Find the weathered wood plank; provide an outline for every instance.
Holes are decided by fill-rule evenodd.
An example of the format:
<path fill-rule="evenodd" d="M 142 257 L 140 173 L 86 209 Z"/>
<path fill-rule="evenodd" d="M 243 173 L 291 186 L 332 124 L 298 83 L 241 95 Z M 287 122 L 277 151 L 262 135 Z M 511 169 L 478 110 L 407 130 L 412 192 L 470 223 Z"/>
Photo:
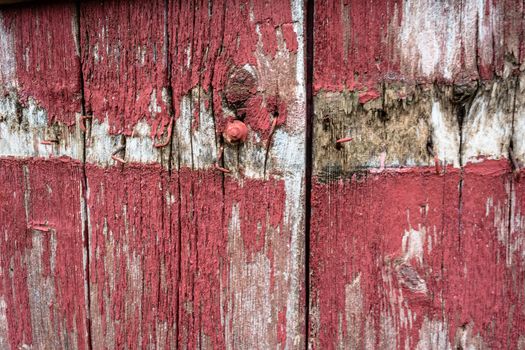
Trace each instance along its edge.
<path fill-rule="evenodd" d="M 85 255 L 83 235 L 82 166 L 78 161 L 82 159 L 83 139 L 77 123 L 81 100 L 80 63 L 76 38 L 77 19 L 75 5 L 63 3 L 12 6 L 0 9 L 0 152 L 3 183 L 0 187 L 2 198 L 1 232 L 2 236 L 2 315 L 0 322 L 2 347 L 21 348 L 87 348 L 89 340 L 85 280 Z"/>
<path fill-rule="evenodd" d="M 176 118 L 174 133 L 174 168 L 178 168 L 181 194 L 181 265 L 179 313 L 179 336 L 181 348 L 298 348 L 304 345 L 304 225 L 304 154 L 305 116 L 303 2 L 269 4 L 263 1 L 195 1 L 191 2 L 170 2 L 169 12 L 170 54 L 174 106 Z M 233 120 L 242 120 L 249 130 L 245 143 L 231 145 L 226 143 L 222 134 Z M 223 173 L 216 168 L 216 164 L 230 172 Z"/>
<path fill-rule="evenodd" d="M 2 39 L 0 43 L 1 90 L 0 107 L 0 156 L 67 156 L 81 160 L 83 145 L 79 127 L 75 127 L 80 109 L 81 90 L 80 85 L 80 63 L 76 38 L 76 18 L 74 5 L 69 4 L 41 5 L 10 7 L 1 11 L 0 31 Z"/>
<path fill-rule="evenodd" d="M 86 318 L 85 289 L 83 242 L 83 219 L 81 215 L 82 196 L 81 179 L 81 164 L 65 160 L 29 160 L 25 161 L 3 159 L 1 169 L 6 186 L 1 186 L 2 196 L 2 300 L 5 304 L 6 312 L 5 324 L 6 334 L 2 334 L 3 341 L 13 348 L 32 346 L 39 348 L 63 348 L 86 349 L 88 345 Z"/>
<path fill-rule="evenodd" d="M 523 268 L 520 244 L 523 234 L 518 225 L 512 230 L 519 206 L 513 196 L 521 196 L 510 172 L 509 147 L 519 149 L 522 140 L 516 133 L 519 122 L 516 116 L 523 103 L 516 92 L 523 55 L 523 4 L 511 1 L 495 4 L 483 2 L 431 2 L 391 1 L 379 3 L 348 2 L 339 3 L 316 2 L 314 73 L 314 152 L 311 257 L 311 346 L 315 348 L 411 348 L 426 349 L 469 348 L 516 348 L 523 343 L 525 324 L 517 311 L 523 309 Z M 337 144 L 337 139 L 352 137 L 353 141 Z"/>
<path fill-rule="evenodd" d="M 171 99 L 168 81 L 166 22 L 165 1 L 142 2 L 91 1 L 80 4 L 80 38 L 82 55 L 86 114 L 92 118 L 87 119 L 86 152 L 86 175 L 88 190 L 88 207 L 90 270 L 90 292 L 93 348 L 175 348 L 177 344 L 179 237 L 178 209 L 179 205 L 178 173 L 169 174 L 169 158 L 171 139 Z"/>

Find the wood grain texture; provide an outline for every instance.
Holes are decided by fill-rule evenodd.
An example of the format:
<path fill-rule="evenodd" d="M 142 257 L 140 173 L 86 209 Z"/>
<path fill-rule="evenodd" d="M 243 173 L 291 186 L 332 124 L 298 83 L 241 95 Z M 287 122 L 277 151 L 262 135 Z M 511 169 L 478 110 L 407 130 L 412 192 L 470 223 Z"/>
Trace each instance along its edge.
<path fill-rule="evenodd" d="M 181 348 L 296 348 L 304 346 L 304 205 L 304 152 L 305 116 L 303 6 L 301 2 L 270 4 L 262 1 L 212 2 L 171 2 L 169 8 L 170 57 L 175 117 L 173 149 L 174 169 L 178 169 L 181 200 L 181 252 L 179 316 L 179 336 Z M 248 136 L 245 143 L 233 145 L 226 143 L 222 135 L 231 120 L 242 120 L 248 127 Z M 217 171 L 216 165 L 228 169 L 228 174 Z"/>
<path fill-rule="evenodd" d="M 2 257 L 2 300 L 5 310 L 5 318 L 2 318 L 2 327 L 6 330 L 1 339 L 7 347 L 20 348 L 33 346 L 39 348 L 63 348 L 86 349 L 88 345 L 86 318 L 85 287 L 83 243 L 83 219 L 81 215 L 81 163 L 65 160 L 30 160 L 24 161 L 4 159 L 0 168 L 6 185 L 1 187 L 2 219 L 2 239 L 1 243 Z"/>
<path fill-rule="evenodd" d="M 80 7 L 80 39 L 87 114 L 93 116 L 87 122 L 86 142 L 88 219 L 90 237 L 90 294 L 94 347 L 238 348 L 299 347 L 304 343 L 304 205 L 304 112 L 305 102 L 302 3 L 282 4 L 275 8 L 263 2 L 123 2 L 83 2 Z M 221 134 L 230 121 L 241 118 L 249 129 L 248 141 L 240 145 L 226 145 Z M 231 172 L 225 175 L 216 169 L 216 163 Z M 128 163 L 123 164 L 111 158 L 114 154 Z M 221 147 L 225 150 L 219 160 L 218 155 Z M 275 132 L 270 131 L 275 118 Z"/>
<path fill-rule="evenodd" d="M 74 4 L 56 4 L 54 5 L 23 5 L 2 9 L 0 15 L 0 31 L 2 39 L 0 43 L 0 77 L 2 94 L 0 100 L 0 155 L 7 156 L 33 157 L 66 156 L 80 160 L 82 156 L 83 144 L 80 130 L 76 124 L 81 103 L 80 62 L 76 37 L 76 18 Z"/>
<path fill-rule="evenodd" d="M 6 7 L 0 10 L 0 87 L 2 91 L 0 101 L 0 146 L 2 181 L 1 187 L 2 265 L 0 276 L 2 280 L 2 308 L 0 343 L 3 348 L 63 348 L 86 349 L 89 344 L 85 261 L 84 222 L 82 198 L 82 163 L 83 138 L 77 122 L 81 104 L 80 63 L 76 38 L 77 17 L 74 5 L 64 3 Z"/>
<path fill-rule="evenodd" d="M 524 236 L 521 229 L 519 173 L 513 169 L 522 162 L 520 129 L 522 116 L 523 4 L 514 1 L 495 4 L 483 2 L 454 2 L 436 3 L 407 1 L 375 3 L 351 1 L 340 3 L 316 2 L 314 81 L 315 96 L 311 252 L 311 336 L 309 340 L 311 348 L 383 348 L 387 349 L 518 348 L 524 343 L 525 324 L 522 319 L 523 300 L 523 258 L 520 247 Z M 348 137 L 353 141 L 337 144 L 336 140 Z M 517 162 L 509 158 L 512 150 Z"/>

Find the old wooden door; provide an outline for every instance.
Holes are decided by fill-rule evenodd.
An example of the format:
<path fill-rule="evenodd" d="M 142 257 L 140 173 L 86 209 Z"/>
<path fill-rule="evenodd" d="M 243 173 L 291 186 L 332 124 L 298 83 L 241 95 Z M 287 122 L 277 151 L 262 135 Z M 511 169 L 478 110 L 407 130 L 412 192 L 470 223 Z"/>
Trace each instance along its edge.
<path fill-rule="evenodd" d="M 200 348 L 261 349 L 287 348 L 408 349 L 525 348 L 525 189 L 520 168 L 525 161 L 524 5 L 517 0 L 495 3 L 488 1 L 291 1 L 243 0 L 239 1 L 111 0 L 20 4 L 0 7 L 0 349 Z M 228 143 L 234 123 L 242 121 L 248 130 L 245 142 Z"/>

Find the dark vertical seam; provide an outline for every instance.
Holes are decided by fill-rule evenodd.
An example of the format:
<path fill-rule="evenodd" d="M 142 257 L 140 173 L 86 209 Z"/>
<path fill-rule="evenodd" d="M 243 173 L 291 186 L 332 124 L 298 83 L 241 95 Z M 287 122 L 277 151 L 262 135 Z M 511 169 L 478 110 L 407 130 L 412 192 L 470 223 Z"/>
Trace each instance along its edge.
<path fill-rule="evenodd" d="M 515 178 L 515 172 L 520 170 L 514 168 L 514 164 L 513 143 L 515 128 L 515 117 L 517 105 L 517 98 L 519 90 L 519 86 L 520 80 L 518 75 L 515 79 L 514 94 L 513 98 L 512 113 L 511 127 L 510 140 L 508 150 L 508 159 L 511 164 L 510 170 L 510 174 L 508 178 L 509 182 L 508 203 L 508 215 L 506 244 L 505 259 L 508 259 L 508 256 L 512 254 L 509 247 L 509 242 L 511 239 L 512 231 L 513 211 L 512 209 L 514 205 L 513 195 Z M 507 321 L 508 327 L 512 329 L 512 312 L 509 312 L 509 318 Z M 510 349 L 510 344 L 511 340 L 509 338 L 510 336 L 507 332 L 507 349 Z"/>
<path fill-rule="evenodd" d="M 89 239 L 87 185 L 86 162 L 86 132 L 82 132 L 82 153 L 81 157 L 82 169 L 82 194 L 83 203 L 81 209 L 84 217 L 83 222 L 83 246 L 86 256 L 86 264 L 84 273 L 86 282 L 85 284 L 87 297 L 86 300 L 86 320 L 87 344 L 89 350 L 93 349 L 92 329 L 91 320 L 91 300 L 90 277 L 90 244 Z M 86 115 L 83 67 L 80 19 L 80 1 L 76 1 L 75 6 L 76 13 L 75 14 L 76 40 L 78 44 L 78 53 L 80 89 L 80 98 L 81 116 Z M 79 123 L 85 123 L 85 120 L 81 118 Z"/>
<path fill-rule="evenodd" d="M 174 319 L 176 324 L 175 329 L 175 350 L 180 348 L 179 340 L 180 330 L 180 302 L 182 253 L 181 249 L 182 239 L 182 219 L 181 215 L 182 207 L 182 194 L 180 178 L 180 145 L 177 149 L 177 181 L 176 185 L 177 195 L 177 245 L 176 249 L 177 259 L 176 285 L 175 296 L 175 312 Z M 174 18 L 169 14 L 174 12 L 173 9 L 174 6 L 170 0 L 165 0 L 165 25 L 166 49 L 167 71 L 167 78 L 170 114 L 171 118 L 175 118 L 174 95 L 172 69 L 172 58 L 170 48 L 170 19 Z M 174 140 L 176 133 L 174 130 L 170 143 L 168 166 L 168 172 L 169 176 L 168 180 L 171 184 L 173 166 L 172 162 L 175 161 L 173 154 Z M 170 238 L 172 234 L 172 210 L 170 210 L 170 220 L 169 224 Z M 175 35 L 175 43 L 177 43 L 178 30 Z M 173 129 L 176 130 L 175 121 L 173 121 Z M 179 5 L 180 8 L 180 0 Z"/>
<path fill-rule="evenodd" d="M 310 255 L 311 249 L 310 245 L 311 225 L 312 176 L 313 164 L 313 129 L 314 107 L 313 95 L 314 43 L 314 0 L 306 0 L 306 24 L 305 28 L 306 44 L 306 75 L 305 79 L 306 87 L 306 110 L 305 159 L 305 317 L 305 349 L 309 349 L 310 327 Z"/>

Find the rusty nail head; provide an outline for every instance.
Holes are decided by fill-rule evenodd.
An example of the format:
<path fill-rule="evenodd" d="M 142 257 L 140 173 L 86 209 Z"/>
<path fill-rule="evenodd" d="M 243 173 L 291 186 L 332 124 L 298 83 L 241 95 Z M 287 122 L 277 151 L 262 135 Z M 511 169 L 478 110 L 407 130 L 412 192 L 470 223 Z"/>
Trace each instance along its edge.
<path fill-rule="evenodd" d="M 248 129 L 246 125 L 242 121 L 238 120 L 234 120 L 227 125 L 224 133 L 224 137 L 227 142 L 232 143 L 242 142 L 246 141 L 248 133 Z"/>

